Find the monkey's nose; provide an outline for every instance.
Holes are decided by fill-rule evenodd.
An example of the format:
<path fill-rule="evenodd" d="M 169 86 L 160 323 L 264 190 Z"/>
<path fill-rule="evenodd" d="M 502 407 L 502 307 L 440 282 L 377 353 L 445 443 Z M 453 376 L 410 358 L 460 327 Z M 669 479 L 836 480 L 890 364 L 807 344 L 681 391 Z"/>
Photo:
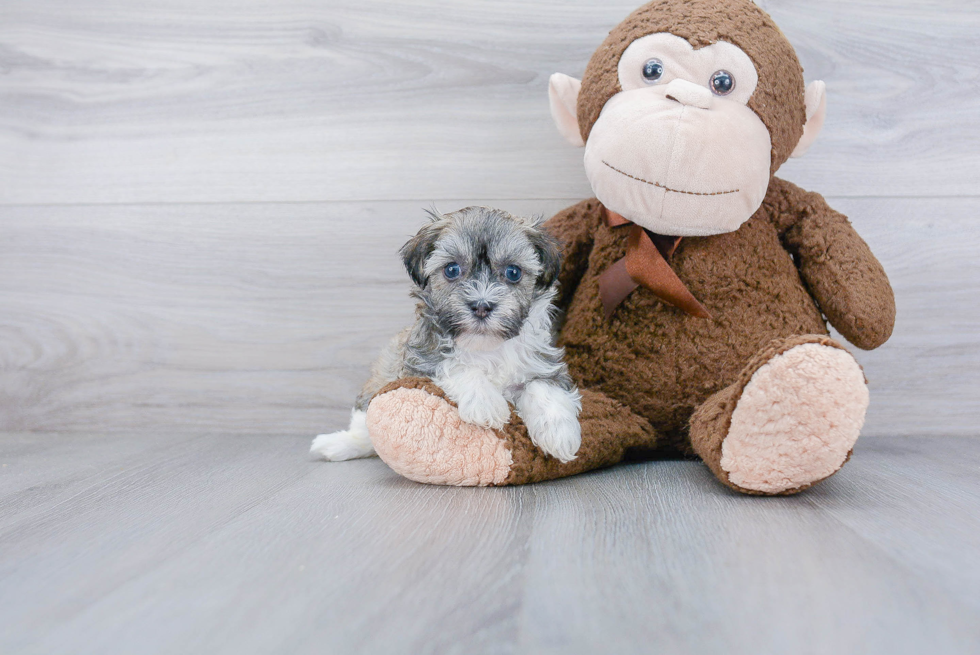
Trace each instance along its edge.
<path fill-rule="evenodd" d="M 712 92 L 707 88 L 683 79 L 677 78 L 668 83 L 665 87 L 666 97 L 685 105 L 705 109 L 709 109 L 713 99 Z"/>
<path fill-rule="evenodd" d="M 470 307 L 474 315 L 481 319 L 486 318 L 493 310 L 495 306 L 484 300 L 481 301 L 470 303 Z"/>

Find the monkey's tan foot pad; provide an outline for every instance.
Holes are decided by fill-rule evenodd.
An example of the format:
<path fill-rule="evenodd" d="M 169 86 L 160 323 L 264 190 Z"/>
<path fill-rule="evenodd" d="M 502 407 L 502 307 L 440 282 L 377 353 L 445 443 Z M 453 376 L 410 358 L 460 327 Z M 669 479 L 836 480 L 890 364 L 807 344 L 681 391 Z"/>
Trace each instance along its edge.
<path fill-rule="evenodd" d="M 513 461 L 511 451 L 503 437 L 497 431 L 462 422 L 456 407 L 437 386 L 422 378 L 407 378 L 388 385 L 375 396 L 367 411 L 367 427 L 377 455 L 394 471 L 407 478 L 421 483 L 462 486 L 484 486 L 504 484 L 510 474 Z"/>
<path fill-rule="evenodd" d="M 757 358 L 754 370 L 748 368 L 743 374 L 744 385 L 733 385 L 726 406 L 731 420 L 722 442 L 715 473 L 738 490 L 763 494 L 792 494 L 807 488 L 833 474 L 846 462 L 863 426 L 869 395 L 861 367 L 849 353 L 829 337 L 811 336 L 785 340 L 771 357 Z"/>

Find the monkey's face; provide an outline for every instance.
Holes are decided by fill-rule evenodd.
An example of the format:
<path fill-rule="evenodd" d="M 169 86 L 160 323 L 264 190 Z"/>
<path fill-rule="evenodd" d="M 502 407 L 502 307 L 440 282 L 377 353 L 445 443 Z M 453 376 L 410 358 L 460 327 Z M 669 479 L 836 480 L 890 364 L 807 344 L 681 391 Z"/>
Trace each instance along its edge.
<path fill-rule="evenodd" d="M 585 146 L 585 168 L 594 193 L 607 208 L 656 233 L 677 236 L 705 236 L 734 231 L 754 214 L 764 200 L 771 176 L 787 157 L 802 155 L 818 134 L 825 113 L 824 84 L 816 81 L 804 90 L 802 70 L 789 43 L 767 15 L 749 0 L 658 0 L 638 9 L 614 29 L 593 56 L 582 81 L 557 73 L 550 78 L 549 93 L 552 115 L 560 132 L 572 143 Z"/>
<path fill-rule="evenodd" d="M 617 67 L 621 90 L 605 104 L 586 141 L 585 168 L 594 192 L 604 206 L 657 233 L 680 236 L 703 236 L 734 231 L 758 209 L 764 199 L 770 177 L 771 142 L 766 126 L 747 105 L 757 83 L 756 69 L 747 55 L 731 43 L 719 42 L 695 51 L 687 40 L 670 34 L 652 34 L 634 41 L 625 51 Z"/>

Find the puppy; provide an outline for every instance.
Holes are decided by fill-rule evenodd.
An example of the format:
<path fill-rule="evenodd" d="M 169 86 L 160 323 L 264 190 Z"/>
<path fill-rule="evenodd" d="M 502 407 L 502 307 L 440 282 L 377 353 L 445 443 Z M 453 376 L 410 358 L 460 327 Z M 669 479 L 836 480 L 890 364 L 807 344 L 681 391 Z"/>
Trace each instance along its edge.
<path fill-rule="evenodd" d="M 418 300 L 415 324 L 397 335 L 386 347 L 372 369 L 372 375 L 355 402 L 348 430 L 316 436 L 311 448 L 312 453 L 333 462 L 374 455 L 365 420 L 367 407 L 376 393 L 387 384 L 404 376 L 431 378 L 457 405 L 462 421 L 497 429 L 509 422 L 511 402 L 523 420 L 533 443 L 547 454 L 565 462 L 573 460 L 581 442 L 579 421 L 580 396 L 563 361 L 563 350 L 554 346 L 554 305 L 560 261 L 559 243 L 541 228 L 541 219 L 520 218 L 492 208 L 470 207 L 446 215 L 430 212 L 431 221 L 399 251 L 415 287 L 411 295 Z"/>

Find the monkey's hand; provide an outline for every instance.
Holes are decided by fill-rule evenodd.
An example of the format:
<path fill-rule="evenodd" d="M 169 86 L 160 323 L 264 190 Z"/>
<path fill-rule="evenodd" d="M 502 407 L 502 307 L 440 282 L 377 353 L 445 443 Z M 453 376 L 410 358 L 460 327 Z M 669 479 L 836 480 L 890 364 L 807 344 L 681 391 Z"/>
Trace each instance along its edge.
<path fill-rule="evenodd" d="M 796 255 L 798 268 L 811 293 L 829 322 L 850 342 L 862 349 L 873 349 L 884 343 L 892 334 L 896 311 L 893 291 L 883 268 L 864 241 L 856 232 L 846 217 L 829 207 L 819 194 L 802 192 L 799 196 L 798 216 L 783 234 L 785 246 Z"/>
<path fill-rule="evenodd" d="M 544 380 L 535 380 L 527 384 L 517 403 L 518 412 L 527 427 L 531 441 L 543 452 L 563 462 L 568 462 L 574 459 L 581 444 L 581 429 L 578 417 L 581 407 L 581 397 L 576 389 L 566 390 L 555 384 Z"/>

